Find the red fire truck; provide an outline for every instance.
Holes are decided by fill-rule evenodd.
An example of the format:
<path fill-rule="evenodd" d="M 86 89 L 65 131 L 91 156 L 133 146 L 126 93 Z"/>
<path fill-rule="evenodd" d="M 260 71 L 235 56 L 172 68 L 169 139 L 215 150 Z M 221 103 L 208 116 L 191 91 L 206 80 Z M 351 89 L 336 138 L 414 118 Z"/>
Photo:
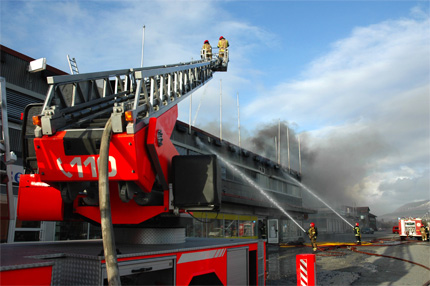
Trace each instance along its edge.
<path fill-rule="evenodd" d="M 420 229 L 423 223 L 421 218 L 400 218 L 399 221 L 399 230 L 398 232 L 402 241 L 406 239 L 406 237 L 410 237 L 421 238 L 421 233 Z"/>
<path fill-rule="evenodd" d="M 192 211 L 219 211 L 221 204 L 221 172 L 216 156 L 179 156 L 170 139 L 177 117 L 177 104 L 212 78 L 213 71 L 226 71 L 228 61 L 219 61 L 216 57 L 210 61 L 197 61 L 175 65 L 48 77 L 49 88 L 44 105 L 31 105 L 25 111 L 23 129 L 23 158 L 26 174 L 21 176 L 18 195 L 17 215 L 20 220 L 47 221 L 70 221 L 83 220 L 102 226 L 103 240 L 16 243 L 1 245 L 0 281 L 2 285 L 209 285 L 265 285 L 265 242 L 261 240 L 199 239 L 186 238 L 185 228 L 180 225 L 181 213 Z"/>

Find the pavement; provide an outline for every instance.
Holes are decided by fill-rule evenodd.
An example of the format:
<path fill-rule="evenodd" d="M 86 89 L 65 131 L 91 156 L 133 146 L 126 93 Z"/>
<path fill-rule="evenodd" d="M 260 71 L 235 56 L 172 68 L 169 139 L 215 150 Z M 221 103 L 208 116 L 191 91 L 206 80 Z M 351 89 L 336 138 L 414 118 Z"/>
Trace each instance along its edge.
<path fill-rule="evenodd" d="M 267 285 L 297 285 L 296 254 L 315 254 L 316 260 L 316 267 L 317 285 L 430 285 L 430 243 L 417 240 L 400 241 L 399 237 L 388 232 L 376 232 L 372 234 L 362 235 L 362 246 L 356 246 L 353 234 L 341 234 L 319 235 L 318 240 L 318 251 L 314 253 L 308 243 L 301 245 L 267 245 Z"/>

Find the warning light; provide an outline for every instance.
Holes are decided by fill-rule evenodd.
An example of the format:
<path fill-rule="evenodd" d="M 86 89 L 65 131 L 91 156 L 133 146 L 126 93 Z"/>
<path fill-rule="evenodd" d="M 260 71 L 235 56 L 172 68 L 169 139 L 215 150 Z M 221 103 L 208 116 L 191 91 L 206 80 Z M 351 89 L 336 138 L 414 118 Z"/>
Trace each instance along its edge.
<path fill-rule="evenodd" d="M 128 122 L 133 122 L 133 115 L 132 111 L 126 111 L 125 114 L 125 120 Z"/>
<path fill-rule="evenodd" d="M 37 115 L 39 116 L 34 116 L 32 117 L 33 123 L 33 125 L 41 127 L 41 116 Z"/>

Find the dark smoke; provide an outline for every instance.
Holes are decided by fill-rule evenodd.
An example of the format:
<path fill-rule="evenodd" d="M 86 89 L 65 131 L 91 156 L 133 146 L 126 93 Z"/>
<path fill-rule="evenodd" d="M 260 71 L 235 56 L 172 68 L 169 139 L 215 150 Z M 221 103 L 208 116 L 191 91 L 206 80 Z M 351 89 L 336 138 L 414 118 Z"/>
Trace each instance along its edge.
<path fill-rule="evenodd" d="M 280 129 L 280 146 L 281 152 L 280 156 L 281 158 L 280 163 L 285 167 L 289 166 L 296 171 L 299 172 L 299 146 L 298 139 L 293 127 L 291 127 L 285 120 L 280 122 L 275 122 L 261 126 L 255 131 L 255 135 L 251 138 L 248 139 L 248 145 L 250 150 L 262 156 L 270 159 L 276 162 L 278 157 L 276 153 L 277 149 L 275 142 L 276 137 L 276 144 L 279 140 L 278 135 Z M 288 142 L 289 141 L 289 163 L 288 165 Z M 288 137 L 290 139 L 287 141 L 287 127 L 288 129 Z"/>
<path fill-rule="evenodd" d="M 241 129 L 241 147 L 261 156 L 277 162 L 275 139 L 278 140 L 278 121 L 269 124 L 263 125 L 254 131 L 252 135 L 244 128 Z M 288 154 L 287 131 L 287 127 L 289 131 L 290 158 L 290 168 L 299 173 L 299 145 L 297 135 L 293 128 L 297 127 L 293 124 L 289 124 L 285 121 L 281 121 L 279 124 L 280 128 L 281 148 L 281 165 L 288 169 Z M 223 126 L 223 139 L 232 143 L 238 145 L 238 132 L 236 126 L 228 125 Z M 219 123 L 207 123 L 204 127 L 198 127 L 213 135 L 219 137 Z"/>
<path fill-rule="evenodd" d="M 377 131 L 368 128 L 360 130 L 348 130 L 348 132 L 339 132 L 333 131 L 321 138 L 312 137 L 305 134 L 303 135 L 302 150 L 302 182 L 312 190 L 331 206 L 339 206 L 344 205 L 355 206 L 359 206 L 368 200 L 364 191 L 367 186 L 366 177 L 373 174 L 369 173 L 370 167 L 375 166 L 375 162 L 385 156 L 388 151 L 388 147 L 381 138 Z M 311 206 L 315 205 L 315 199 L 304 200 L 309 197 L 306 193 L 303 200 Z"/>
<path fill-rule="evenodd" d="M 353 130 L 334 130 L 319 137 L 314 136 L 309 133 L 302 133 L 298 136 L 295 131 L 296 125 L 281 120 L 280 124 L 281 136 L 281 165 L 288 169 L 287 140 L 287 126 L 289 130 L 290 168 L 295 172 L 300 172 L 299 157 L 299 144 L 298 139 L 300 135 L 301 167 L 302 183 L 309 188 L 331 206 L 338 207 L 342 205 L 359 206 L 365 202 L 366 177 L 371 175 L 368 170 L 379 160 L 390 152 L 387 145 L 376 130 L 370 127 Z M 277 160 L 274 137 L 278 137 L 278 120 L 262 126 L 255 130 L 252 135 L 244 136 L 242 133 L 242 147 L 246 149 L 276 162 Z M 307 207 L 325 207 L 319 201 L 303 190 L 303 204 Z M 223 126 L 223 138 L 228 141 L 237 144 L 237 130 Z M 203 129 L 219 137 L 219 124 L 207 124 Z"/>

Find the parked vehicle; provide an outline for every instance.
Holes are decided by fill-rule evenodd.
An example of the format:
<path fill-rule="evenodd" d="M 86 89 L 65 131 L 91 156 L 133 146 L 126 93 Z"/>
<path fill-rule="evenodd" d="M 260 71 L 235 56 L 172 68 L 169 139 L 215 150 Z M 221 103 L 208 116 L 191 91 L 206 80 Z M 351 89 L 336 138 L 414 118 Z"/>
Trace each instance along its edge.
<path fill-rule="evenodd" d="M 399 226 L 393 226 L 392 231 L 393 234 L 397 233 L 398 235 L 399 233 Z"/>
<path fill-rule="evenodd" d="M 374 229 L 373 228 L 369 228 L 367 227 L 365 228 L 364 228 L 361 230 L 362 234 L 372 234 L 374 233 Z"/>

